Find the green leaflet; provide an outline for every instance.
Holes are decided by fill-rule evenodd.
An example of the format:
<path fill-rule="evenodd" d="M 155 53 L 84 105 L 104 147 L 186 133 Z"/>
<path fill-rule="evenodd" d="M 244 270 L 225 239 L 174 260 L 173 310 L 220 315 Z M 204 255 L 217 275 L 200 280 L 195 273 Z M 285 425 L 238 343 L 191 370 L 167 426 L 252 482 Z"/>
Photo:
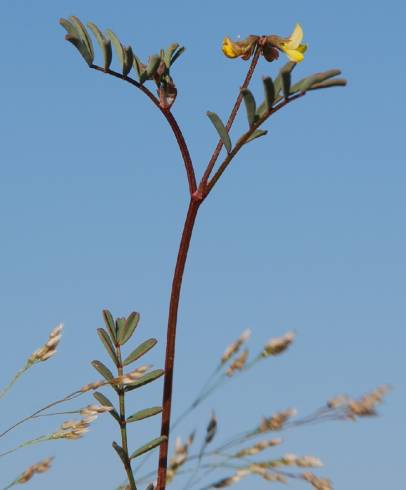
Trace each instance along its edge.
<path fill-rule="evenodd" d="M 85 45 L 78 39 L 68 34 L 68 35 L 65 36 L 65 39 L 73 44 L 78 50 L 89 66 L 93 64 L 93 60 Z"/>
<path fill-rule="evenodd" d="M 117 338 L 118 336 L 120 331 L 124 329 L 125 327 L 126 322 L 126 318 L 125 317 L 121 317 L 116 319 L 116 324 Z"/>
<path fill-rule="evenodd" d="M 107 328 L 108 328 L 110 335 L 111 338 L 113 342 L 116 342 L 116 334 L 117 336 L 116 326 L 112 315 L 109 310 L 103 310 L 102 315 Z"/>
<path fill-rule="evenodd" d="M 231 151 L 232 146 L 230 137 L 225 127 L 220 118 L 216 113 L 208 111 L 207 115 L 216 129 L 219 136 L 226 149 L 227 153 L 230 153 Z"/>
<path fill-rule="evenodd" d="M 284 65 L 279 72 L 276 78 L 274 83 L 275 91 L 275 99 L 278 98 L 280 92 L 283 88 L 283 80 L 284 74 L 292 72 L 296 65 L 296 63 L 290 61 Z"/>
<path fill-rule="evenodd" d="M 139 79 L 142 85 L 145 81 L 153 78 L 157 71 L 161 62 L 161 57 L 158 55 L 154 55 L 149 58 L 149 59 L 148 63 L 146 67 L 141 73 Z"/>
<path fill-rule="evenodd" d="M 84 43 L 88 50 L 91 56 L 93 63 L 94 55 L 93 44 L 91 39 L 85 27 L 80 20 L 80 19 L 75 16 L 71 16 L 70 15 L 69 20 L 71 23 L 75 28 L 78 34 L 78 38 Z"/>
<path fill-rule="evenodd" d="M 242 94 L 246 109 L 248 122 L 250 127 L 253 125 L 256 119 L 256 104 L 255 99 L 252 93 L 249 89 L 243 89 L 241 92 Z"/>
<path fill-rule="evenodd" d="M 66 19 L 62 18 L 60 18 L 59 23 L 67 32 L 69 36 L 75 37 L 79 39 L 79 37 L 77 31 L 75 27 L 71 22 Z"/>
<path fill-rule="evenodd" d="M 248 143 L 252 141 L 257 138 L 261 137 L 267 134 L 268 132 L 269 131 L 258 129 L 256 129 L 246 141 L 246 143 Z"/>
<path fill-rule="evenodd" d="M 103 394 L 100 392 L 98 392 L 97 391 L 93 393 L 94 398 L 103 406 L 108 407 L 113 407 L 113 410 L 110 410 L 108 413 L 120 423 L 120 419 L 119 415 L 111 401 Z"/>
<path fill-rule="evenodd" d="M 152 440 L 148 443 L 144 445 L 136 450 L 131 454 L 130 459 L 133 459 L 157 447 L 165 440 L 166 440 L 166 436 L 161 436 L 157 438 Z"/>
<path fill-rule="evenodd" d="M 340 75 L 341 75 L 341 70 L 337 69 L 331 69 L 324 72 L 322 72 L 315 74 L 317 77 L 317 81 L 321 83 L 322 82 L 324 81 Z"/>
<path fill-rule="evenodd" d="M 140 318 L 140 314 L 136 312 L 132 312 L 127 319 L 121 326 L 118 331 L 117 338 L 118 336 L 118 341 L 119 345 L 124 345 L 131 337 L 133 335 L 134 331 L 138 324 Z"/>
<path fill-rule="evenodd" d="M 264 77 L 263 80 L 265 99 L 266 110 L 269 111 L 271 110 L 275 99 L 275 87 L 271 77 Z"/>
<path fill-rule="evenodd" d="M 117 367 L 119 367 L 120 364 L 114 349 L 114 347 L 112 343 L 110 338 L 107 333 L 103 328 L 98 328 L 97 331 L 99 337 L 108 353 Z"/>
<path fill-rule="evenodd" d="M 145 70 L 145 66 L 133 52 L 133 65 L 135 69 L 138 76 L 138 78 L 141 82 L 141 78 L 144 76 L 143 74 Z"/>
<path fill-rule="evenodd" d="M 124 465 L 126 466 L 128 462 L 127 460 L 127 456 L 125 452 L 122 447 L 118 445 L 114 440 L 112 443 L 112 446 L 117 453 Z"/>
<path fill-rule="evenodd" d="M 299 82 L 292 86 L 291 93 L 300 92 L 305 92 L 310 89 L 313 85 L 317 83 L 321 83 L 334 77 L 341 74 L 341 71 L 337 69 L 334 69 L 323 72 L 314 74 L 299 81 Z"/>
<path fill-rule="evenodd" d="M 282 78 L 280 72 L 279 73 L 274 82 L 275 95 L 275 99 L 278 97 L 282 88 Z"/>
<path fill-rule="evenodd" d="M 179 44 L 177 43 L 173 43 L 164 51 L 163 56 L 162 58 L 164 62 L 167 69 L 169 69 L 171 65 L 172 56 L 179 46 Z"/>
<path fill-rule="evenodd" d="M 123 362 L 123 366 L 126 366 L 130 364 L 138 359 L 151 349 L 157 344 L 157 340 L 154 338 L 150 338 L 135 348 L 127 357 Z"/>
<path fill-rule="evenodd" d="M 92 360 L 91 365 L 109 382 L 115 379 L 111 371 L 101 362 L 97 360 Z"/>
<path fill-rule="evenodd" d="M 162 407 L 149 407 L 151 408 L 144 409 L 139 411 L 132 415 L 127 418 L 127 423 L 135 422 L 147 418 L 154 416 L 162 412 Z"/>
<path fill-rule="evenodd" d="M 153 78 L 160 64 L 161 60 L 160 56 L 156 55 L 154 55 L 150 57 L 148 64 L 146 68 L 146 74 L 148 78 L 149 79 Z"/>
<path fill-rule="evenodd" d="M 157 369 L 143 376 L 133 383 L 125 386 L 125 391 L 127 392 L 132 391 L 152 382 L 161 377 L 164 373 L 165 372 L 161 369 Z"/>
<path fill-rule="evenodd" d="M 127 46 L 129 47 L 123 47 L 123 75 L 126 76 L 129 74 L 133 65 L 133 58 L 134 60 L 133 52 L 131 46 Z"/>
<path fill-rule="evenodd" d="M 287 72 L 291 73 L 296 66 L 298 64 L 292 61 L 289 61 L 281 68 L 280 72 Z"/>
<path fill-rule="evenodd" d="M 172 66 L 177 59 L 185 52 L 186 48 L 184 47 L 180 47 L 174 54 L 172 57 L 170 65 Z"/>
<path fill-rule="evenodd" d="M 284 97 L 287 98 L 289 97 L 291 84 L 291 73 L 286 71 L 281 73 L 282 81 L 282 86 Z"/>
<path fill-rule="evenodd" d="M 112 50 L 111 43 L 110 39 L 106 39 L 104 35 L 96 25 L 92 22 L 88 22 L 87 26 L 91 29 L 99 45 L 103 55 L 104 63 L 104 68 L 106 71 L 109 69 L 112 59 Z"/>
<path fill-rule="evenodd" d="M 347 84 L 347 80 L 345 79 L 334 79 L 330 80 L 327 80 L 323 82 L 314 84 L 309 90 L 313 90 L 326 88 L 342 86 L 346 86 Z"/>
<path fill-rule="evenodd" d="M 81 55 L 89 66 L 93 63 L 94 56 L 93 53 L 93 49 L 90 50 L 87 44 L 83 40 L 83 35 L 78 28 L 77 24 L 69 20 L 61 18 L 59 22 L 62 27 L 66 30 L 68 34 L 64 38 L 71 43 L 77 48 Z"/>
<path fill-rule="evenodd" d="M 107 28 L 106 33 L 107 35 L 110 39 L 115 51 L 119 61 L 121 69 L 123 70 L 124 64 L 124 52 L 123 47 L 120 41 L 116 35 L 115 36 L 114 32 Z"/>

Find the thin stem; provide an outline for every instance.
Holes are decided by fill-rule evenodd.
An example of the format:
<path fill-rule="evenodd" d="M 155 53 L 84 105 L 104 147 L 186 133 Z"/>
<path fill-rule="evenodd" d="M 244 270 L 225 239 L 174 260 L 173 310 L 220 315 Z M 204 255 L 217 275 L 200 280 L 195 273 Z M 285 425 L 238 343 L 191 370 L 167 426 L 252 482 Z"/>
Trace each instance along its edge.
<path fill-rule="evenodd" d="M 305 95 L 305 93 L 303 92 L 284 100 L 280 104 L 275 107 L 271 109 L 263 116 L 256 121 L 251 127 L 238 141 L 235 146 L 232 150 L 225 158 L 220 166 L 212 178 L 207 184 L 205 197 L 210 193 L 212 189 L 226 169 L 232 160 L 236 155 L 241 148 L 247 141 L 254 132 L 266 119 L 272 115 L 277 112 L 285 106 L 295 100 Z"/>
<path fill-rule="evenodd" d="M 17 451 L 17 450 L 39 443 L 47 441 L 49 441 L 51 437 L 50 435 L 45 435 L 34 439 L 26 441 L 22 443 L 14 448 L 4 452 L 0 454 L 0 457 L 2 457 Z"/>
<path fill-rule="evenodd" d="M 133 79 L 118 72 L 109 69 L 107 70 L 99 66 L 92 64 L 90 68 L 103 72 L 125 81 L 136 87 L 144 93 L 154 104 L 161 112 L 164 116 L 169 124 L 172 130 L 179 147 L 185 167 L 189 186 L 189 191 L 191 196 L 196 191 L 197 187 L 194 169 L 191 157 L 185 140 L 181 130 L 175 118 L 169 108 L 165 108 L 161 106 L 158 98 L 154 96 L 152 92 L 143 85 Z"/>
<path fill-rule="evenodd" d="M 3 398 L 14 385 L 18 380 L 33 364 L 31 364 L 27 363 L 26 365 L 17 372 L 13 378 L 9 383 L 4 389 L 0 391 L 0 399 Z"/>
<path fill-rule="evenodd" d="M 178 311 L 182 281 L 188 252 L 195 222 L 197 214 L 201 201 L 196 199 L 192 198 L 190 202 L 184 225 L 173 278 L 169 309 L 167 331 L 167 338 L 165 364 L 165 373 L 163 393 L 163 407 L 161 431 L 161 435 L 166 437 L 160 447 L 157 490 L 164 490 L 166 483 L 166 477 L 170 423 L 172 396 L 176 332 Z"/>
<path fill-rule="evenodd" d="M 248 87 L 256 67 L 261 51 L 258 47 L 255 52 L 246 76 L 245 80 L 240 88 L 240 92 L 235 103 L 228 120 L 226 126 L 227 133 L 231 128 L 240 107 L 243 97 L 242 90 Z M 206 186 L 211 173 L 217 160 L 223 145 L 221 138 L 217 145 L 209 162 L 205 172 L 201 180 L 199 188 L 203 193 Z"/>
<path fill-rule="evenodd" d="M 66 397 L 51 403 L 42 408 L 38 410 L 32 414 L 22 419 L 1 433 L 0 434 L 0 438 L 2 437 L 20 425 L 33 418 L 34 418 L 44 411 L 57 405 L 71 400 L 81 395 L 83 393 L 79 391 L 76 391 L 71 394 L 66 396 Z"/>
<path fill-rule="evenodd" d="M 201 387 L 200 393 L 195 399 L 177 418 L 170 426 L 170 431 L 172 431 L 202 402 L 205 398 L 203 396 L 207 387 L 209 386 L 212 380 L 215 376 L 221 369 L 222 365 L 220 364 L 212 373 L 206 381 L 202 388 Z M 134 471 L 137 475 L 137 473 L 145 464 L 149 460 L 153 453 L 149 451 L 144 457 L 140 463 L 135 467 Z"/>
<path fill-rule="evenodd" d="M 206 381 L 201 389 L 199 394 L 194 400 L 177 418 L 171 425 L 170 430 L 172 430 L 192 411 L 205 399 L 205 395 L 206 391 L 211 385 L 212 381 L 221 369 L 223 365 L 219 364 Z"/>
<path fill-rule="evenodd" d="M 37 415 L 32 416 L 31 418 L 38 418 L 52 416 L 57 416 L 71 414 L 80 414 L 81 410 L 82 409 L 78 409 L 78 410 L 65 411 L 59 412 L 55 412 L 43 414 L 42 413 Z"/>
<path fill-rule="evenodd" d="M 125 409 L 125 389 L 123 385 L 118 385 L 117 390 L 119 401 L 120 431 L 122 444 L 121 446 L 124 452 L 125 456 L 123 460 L 123 465 L 124 465 L 130 487 L 131 490 L 137 490 L 136 484 L 131 466 L 131 462 L 129 457 L 128 446 L 127 425 Z M 118 370 L 118 377 L 123 377 L 123 368 L 121 352 L 120 346 L 116 344 L 116 353 L 119 363 Z"/>

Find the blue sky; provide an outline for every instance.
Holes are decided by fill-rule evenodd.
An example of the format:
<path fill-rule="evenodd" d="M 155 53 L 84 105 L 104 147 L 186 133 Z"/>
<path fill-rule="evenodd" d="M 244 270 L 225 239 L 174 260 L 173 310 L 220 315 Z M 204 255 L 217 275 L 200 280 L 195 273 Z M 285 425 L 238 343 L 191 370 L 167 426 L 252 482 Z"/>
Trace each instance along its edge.
<path fill-rule="evenodd" d="M 406 12 L 404 2 L 303 2 L 293 0 L 286 5 L 259 0 L 255 3 L 175 2 L 41 1 L 2 0 L 0 7 L 2 52 L 0 221 L 3 248 L 0 257 L 0 291 L 2 316 L 1 385 L 5 383 L 60 320 L 66 325 L 63 340 L 56 358 L 30 372 L 2 402 L 3 428 L 38 407 L 98 377 L 88 363 L 104 356 L 94 330 L 101 325 L 101 309 L 108 307 L 116 316 L 141 311 L 138 342 L 154 335 L 160 342 L 148 361 L 162 367 L 168 296 L 177 245 L 187 203 L 187 188 L 180 158 L 165 121 L 139 92 L 119 81 L 89 70 L 68 42 L 57 20 L 73 14 L 116 32 L 125 43 L 131 44 L 142 58 L 177 40 L 188 48 L 173 72 L 180 92 L 173 111 L 183 127 L 199 176 L 216 142 L 216 135 L 204 112 L 211 109 L 226 119 L 248 65 L 223 58 L 219 48 L 223 37 L 259 33 L 289 34 L 297 21 L 302 24 L 310 47 L 304 62 L 296 68 L 297 77 L 338 66 L 349 81 L 348 87 L 309 94 L 267 123 L 268 135 L 242 151 L 201 210 L 191 247 L 180 311 L 175 380 L 175 413 L 183 409 L 215 365 L 225 346 L 246 327 L 253 328 L 252 351 L 258 349 L 266 340 L 292 329 L 298 333 L 294 347 L 284 356 L 268 362 L 223 388 L 178 430 L 184 438 L 196 424 L 202 431 L 213 407 L 219 417 L 219 440 L 254 424 L 262 416 L 293 405 L 304 415 L 338 392 L 357 396 L 384 382 L 395 387 L 376 419 L 326 425 L 287 432 L 281 452 L 319 455 L 327 465 L 320 474 L 331 476 L 337 489 L 367 488 L 371 490 L 399 487 L 403 477 L 404 408 L 405 278 L 405 226 L 404 103 L 403 22 Z M 41 457 L 56 455 L 53 471 L 32 481 L 31 489 L 112 488 L 121 481 L 121 468 L 109 445 L 118 434 L 107 416 L 80 442 L 41 445 L 0 460 L 2 485 Z M 25 439 L 56 429 L 58 421 L 45 419 L 3 438 L 2 452 Z M 134 446 L 159 434 L 159 420 L 138 424 L 131 434 Z M 161 402 L 159 384 L 133 396 L 136 409 Z M 261 61 L 251 88 L 255 94 L 262 94 L 261 75 L 273 75 L 284 60 L 271 64 Z M 247 480 L 235 488 L 266 488 L 265 483 Z M 246 124 L 242 116 L 233 133 L 235 139 Z M 300 481 L 290 488 L 306 488 Z"/>

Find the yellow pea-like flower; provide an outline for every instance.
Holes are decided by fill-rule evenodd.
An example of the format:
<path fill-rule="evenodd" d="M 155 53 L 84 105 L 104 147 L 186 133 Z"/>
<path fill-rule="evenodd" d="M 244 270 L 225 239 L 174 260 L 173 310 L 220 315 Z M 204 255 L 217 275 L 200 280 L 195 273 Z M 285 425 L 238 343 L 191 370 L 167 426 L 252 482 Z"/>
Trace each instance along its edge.
<path fill-rule="evenodd" d="M 290 60 L 297 63 L 302 61 L 304 58 L 304 54 L 307 49 L 307 44 L 302 44 L 303 36 L 303 30 L 300 24 L 296 24 L 296 25 L 290 37 L 285 39 L 277 36 L 269 36 L 270 43 L 280 50 L 285 53 Z"/>
<path fill-rule="evenodd" d="M 233 41 L 227 37 L 224 38 L 222 46 L 222 50 L 225 55 L 230 58 L 234 58 L 241 57 L 245 60 L 250 58 L 252 55 L 258 42 L 259 36 L 254 36 L 252 35 L 243 40 L 239 41 Z"/>
<path fill-rule="evenodd" d="M 223 41 L 222 48 L 223 52 L 227 57 L 231 58 L 235 58 L 241 55 L 241 50 L 230 38 L 226 37 Z"/>
<path fill-rule="evenodd" d="M 262 36 L 252 35 L 241 41 L 234 41 L 227 37 L 223 39 L 222 50 L 225 56 L 229 58 L 235 58 L 240 57 L 245 60 L 249 59 L 253 54 L 256 48 L 260 49 L 262 54 L 267 61 L 271 62 L 278 58 L 278 51 L 285 53 L 290 60 L 297 63 L 304 59 L 304 54 L 307 49 L 307 45 L 302 43 L 303 37 L 303 30 L 300 24 L 297 23 L 292 33 L 287 39 L 276 35 Z"/>

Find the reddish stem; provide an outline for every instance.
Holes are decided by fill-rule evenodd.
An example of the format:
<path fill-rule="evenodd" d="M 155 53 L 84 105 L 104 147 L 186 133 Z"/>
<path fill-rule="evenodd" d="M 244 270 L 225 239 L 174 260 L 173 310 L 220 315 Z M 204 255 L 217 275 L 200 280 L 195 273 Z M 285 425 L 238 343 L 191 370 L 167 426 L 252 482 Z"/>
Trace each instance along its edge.
<path fill-rule="evenodd" d="M 168 318 L 164 384 L 163 395 L 163 410 L 161 430 L 161 436 L 166 436 L 166 440 L 161 443 L 160 448 L 157 490 L 164 490 L 166 483 L 166 477 L 168 453 L 168 449 L 172 395 L 173 375 L 174 365 L 177 318 L 181 287 L 184 270 L 195 221 L 201 200 L 192 198 L 190 202 L 187 214 L 185 221 L 177 258 L 173 279 Z"/>
<path fill-rule="evenodd" d="M 165 490 L 166 486 L 166 480 L 168 453 L 171 408 L 176 334 L 177 318 L 183 274 L 194 225 L 198 210 L 207 195 L 206 191 L 207 181 L 220 153 L 223 144 L 220 140 L 215 149 L 212 157 L 203 176 L 198 189 L 191 193 L 191 199 L 183 230 L 173 279 L 169 310 L 167 330 L 167 336 L 163 398 L 163 410 L 162 415 L 161 436 L 167 437 L 160 445 L 159 463 L 157 485 L 156 490 Z M 255 53 L 241 90 L 248 86 L 254 72 L 261 51 L 258 48 Z M 242 95 L 240 91 L 231 113 L 226 126 L 227 130 L 229 131 L 234 121 L 242 101 Z"/>
<path fill-rule="evenodd" d="M 248 71 L 245 80 L 240 88 L 240 92 L 232 110 L 226 125 L 227 132 L 229 132 L 231 128 L 240 107 L 243 97 L 242 90 L 248 87 L 256 67 L 261 51 L 258 47 L 255 52 Z M 203 176 L 200 183 L 199 189 L 205 193 L 206 189 L 207 182 L 213 169 L 222 148 L 223 143 L 220 139 L 217 145 L 210 160 Z"/>
<path fill-rule="evenodd" d="M 90 68 L 103 72 L 125 81 L 138 88 L 147 96 L 162 113 L 168 122 L 173 132 L 179 147 L 184 163 L 188 181 L 190 194 L 191 195 L 196 191 L 197 187 L 194 169 L 191 157 L 185 140 L 176 120 L 168 108 L 164 108 L 161 106 L 158 98 L 154 96 L 152 92 L 143 85 L 133 79 L 118 72 L 108 69 L 106 70 L 99 66 L 92 64 Z"/>
<path fill-rule="evenodd" d="M 89 66 L 96 70 L 107 73 L 128 82 L 142 91 L 160 110 L 167 120 L 177 141 L 184 163 L 188 180 L 191 199 L 185 220 L 172 283 L 167 329 L 167 338 L 165 364 L 165 373 L 163 395 L 163 407 L 161 431 L 161 435 L 166 437 L 160 446 L 158 477 L 156 490 L 165 490 L 167 466 L 172 394 L 177 319 L 183 275 L 196 217 L 200 206 L 230 162 L 252 131 L 247 132 L 230 154 L 226 158 L 210 182 L 208 180 L 220 153 L 223 143 L 219 141 L 209 162 L 198 188 L 197 187 L 194 169 L 186 142 L 176 120 L 168 108 L 162 107 L 158 98 L 154 96 L 152 92 L 135 80 L 110 69 L 106 70 L 94 64 Z M 257 48 L 241 89 L 247 88 L 251 80 L 261 52 L 260 48 Z M 230 130 L 241 104 L 243 96 L 240 92 L 232 110 L 226 126 L 227 131 Z M 274 110 L 275 112 L 291 100 L 287 100 Z"/>
<path fill-rule="evenodd" d="M 230 163 L 231 161 L 248 139 L 254 132 L 266 119 L 274 114 L 291 102 L 305 95 L 305 92 L 301 92 L 287 99 L 285 99 L 278 105 L 269 110 L 267 114 L 257 121 L 250 129 L 237 143 L 230 153 L 226 157 L 217 170 L 213 176 L 206 185 L 204 197 L 206 198 L 213 188 Z"/>

